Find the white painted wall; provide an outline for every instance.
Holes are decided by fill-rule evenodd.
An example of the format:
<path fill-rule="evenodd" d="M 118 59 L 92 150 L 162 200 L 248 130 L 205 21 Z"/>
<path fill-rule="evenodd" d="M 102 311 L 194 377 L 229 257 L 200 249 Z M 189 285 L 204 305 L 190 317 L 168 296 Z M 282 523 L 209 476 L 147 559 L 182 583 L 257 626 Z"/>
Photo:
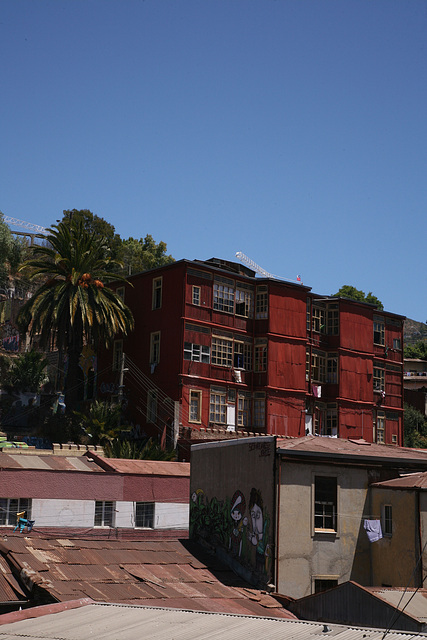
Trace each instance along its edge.
<path fill-rule="evenodd" d="M 48 499 L 32 499 L 32 518 L 35 522 L 35 527 L 73 527 L 90 528 L 94 527 L 95 500 L 70 500 Z M 187 529 L 189 525 L 189 505 L 184 503 L 155 503 L 154 514 L 154 529 Z M 134 520 L 135 502 L 117 501 L 115 505 L 115 527 L 122 528 L 135 528 Z"/>
<path fill-rule="evenodd" d="M 187 529 L 189 526 L 189 504 L 175 503 L 155 503 L 154 520 L 154 529 Z"/>

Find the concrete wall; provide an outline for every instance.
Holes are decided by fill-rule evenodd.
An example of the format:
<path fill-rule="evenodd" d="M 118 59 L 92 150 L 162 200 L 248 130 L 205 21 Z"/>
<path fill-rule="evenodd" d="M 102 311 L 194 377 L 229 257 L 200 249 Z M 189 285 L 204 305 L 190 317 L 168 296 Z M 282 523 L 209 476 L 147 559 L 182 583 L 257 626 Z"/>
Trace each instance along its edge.
<path fill-rule="evenodd" d="M 408 586 L 412 587 L 421 586 L 420 581 L 421 568 L 413 573 L 419 557 L 419 537 L 417 492 L 413 490 L 391 489 L 372 487 L 372 508 L 377 517 L 382 517 L 384 505 L 392 505 L 392 535 L 384 537 L 372 545 L 373 586 L 387 585 L 397 587 Z M 424 511 L 424 520 L 427 515 Z"/>
<path fill-rule="evenodd" d="M 278 574 L 278 591 L 291 597 L 298 598 L 314 593 L 314 579 L 336 579 L 339 584 L 351 579 L 368 586 L 370 579 L 370 555 L 368 539 L 362 525 L 364 516 L 369 517 L 370 511 L 367 499 L 368 471 L 363 469 L 334 465 L 282 461 L 280 472 L 278 555 L 279 559 Z M 314 480 L 317 475 L 337 476 L 337 533 L 322 533 L 314 530 Z"/>
<path fill-rule="evenodd" d="M 190 509 L 190 537 L 195 539 L 202 538 L 216 548 L 218 553 L 237 571 L 250 581 L 263 583 L 271 581 L 274 567 L 273 556 L 274 552 L 275 484 L 274 472 L 275 440 L 272 436 L 259 438 L 193 445 L 191 450 Z"/>

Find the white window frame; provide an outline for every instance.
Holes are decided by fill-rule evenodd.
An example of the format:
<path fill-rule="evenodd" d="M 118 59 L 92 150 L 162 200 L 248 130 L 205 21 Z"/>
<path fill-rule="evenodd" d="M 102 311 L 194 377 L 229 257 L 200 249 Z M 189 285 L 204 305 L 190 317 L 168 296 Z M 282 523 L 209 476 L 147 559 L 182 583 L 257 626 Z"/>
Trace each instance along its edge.
<path fill-rule="evenodd" d="M 264 319 L 268 318 L 268 287 L 264 285 L 257 287 L 256 291 L 255 314 L 256 319 Z"/>
<path fill-rule="evenodd" d="M 330 384 L 338 384 L 338 353 L 331 353 L 327 355 L 327 360 L 326 367 L 327 365 L 326 378 L 326 382 Z"/>
<path fill-rule="evenodd" d="M 265 393 L 262 397 L 257 395 L 257 391 L 253 401 L 253 426 L 261 429 L 265 427 Z"/>
<path fill-rule="evenodd" d="M 385 321 L 383 317 L 378 316 L 374 316 L 373 321 L 373 340 L 374 344 L 381 346 L 385 346 Z"/>
<path fill-rule="evenodd" d="M 134 513 L 135 528 L 140 529 L 154 529 L 155 515 L 155 502 L 135 502 Z M 138 513 L 141 509 L 142 513 Z"/>
<path fill-rule="evenodd" d="M 226 424 L 227 414 L 227 397 L 226 390 L 210 389 L 210 395 L 209 422 L 215 424 Z"/>
<path fill-rule="evenodd" d="M 381 367 L 373 366 L 373 386 L 374 392 L 385 392 L 385 369 Z"/>
<path fill-rule="evenodd" d="M 113 356 L 112 371 L 120 371 L 122 366 L 123 344 L 123 340 L 122 339 L 118 340 L 115 340 L 113 344 Z"/>
<path fill-rule="evenodd" d="M 375 439 L 376 443 L 383 444 L 385 443 L 385 423 L 386 421 L 385 412 L 379 410 L 376 417 L 376 437 Z"/>
<path fill-rule="evenodd" d="M 158 365 L 160 362 L 160 348 L 161 332 L 157 331 L 150 334 L 150 365 Z"/>
<path fill-rule="evenodd" d="M 265 339 L 256 339 L 254 347 L 254 372 L 263 372 L 267 371 L 268 361 L 268 341 Z"/>
<path fill-rule="evenodd" d="M 206 345 L 201 345 L 193 343 L 188 342 L 184 342 L 184 360 L 197 362 L 210 363 L 210 347 Z"/>
<path fill-rule="evenodd" d="M 189 422 L 201 424 L 202 406 L 202 391 L 195 389 L 189 389 Z"/>
<path fill-rule="evenodd" d="M 233 285 L 229 284 L 225 284 L 221 282 L 214 282 L 213 293 L 213 308 L 214 310 L 232 314 L 234 313 L 234 297 L 235 289 Z"/>
<path fill-rule="evenodd" d="M 253 316 L 254 296 L 252 291 L 247 289 L 242 289 L 237 286 L 235 296 L 235 315 L 242 317 L 252 318 Z"/>
<path fill-rule="evenodd" d="M 94 524 L 94 528 L 114 528 L 115 524 L 115 501 L 106 501 L 98 500 L 95 501 Z M 101 524 L 97 523 L 100 518 Z"/>
<path fill-rule="evenodd" d="M 234 368 L 247 371 L 252 371 L 252 343 L 247 342 L 239 340 L 234 340 L 234 354 L 233 358 L 234 362 Z M 242 356 L 242 366 L 238 365 L 239 356 Z"/>
<path fill-rule="evenodd" d="M 147 410 L 146 417 L 147 423 L 155 424 L 157 422 L 158 402 L 158 395 L 157 390 L 153 389 L 147 390 Z"/>
<path fill-rule="evenodd" d="M 313 481 L 313 515 L 314 533 L 329 533 L 338 534 L 338 507 L 339 501 L 338 480 L 337 476 L 322 474 L 314 474 Z M 331 500 L 316 500 L 316 486 L 317 480 L 319 484 L 325 479 L 331 480 L 335 480 L 335 494 Z M 321 519 L 321 525 L 332 524 L 332 527 L 323 526 L 319 526 L 319 519 Z"/>
<path fill-rule="evenodd" d="M 248 428 L 251 423 L 251 397 L 250 393 L 240 392 L 239 391 L 237 399 L 237 426 Z"/>
<path fill-rule="evenodd" d="M 324 383 L 326 379 L 326 353 L 317 350 L 313 350 L 311 358 L 311 378 L 312 382 Z"/>
<path fill-rule="evenodd" d="M 152 285 L 152 310 L 156 310 L 162 308 L 162 294 L 163 276 L 158 276 L 160 277 L 153 278 Z"/>
<path fill-rule="evenodd" d="M 32 498 L 0 498 L 0 527 L 8 527 L 17 525 L 17 514 L 20 513 L 25 512 L 24 516 L 27 520 L 31 520 Z"/>
<path fill-rule="evenodd" d="M 192 304 L 198 306 L 200 306 L 201 302 L 201 287 L 193 284 L 192 289 Z"/>
<path fill-rule="evenodd" d="M 233 339 L 219 336 L 212 336 L 211 358 L 211 362 L 213 365 L 229 367 L 231 368 L 233 365 Z"/>
<path fill-rule="evenodd" d="M 312 331 L 320 333 L 325 333 L 325 308 L 318 306 L 314 303 L 312 307 Z"/>

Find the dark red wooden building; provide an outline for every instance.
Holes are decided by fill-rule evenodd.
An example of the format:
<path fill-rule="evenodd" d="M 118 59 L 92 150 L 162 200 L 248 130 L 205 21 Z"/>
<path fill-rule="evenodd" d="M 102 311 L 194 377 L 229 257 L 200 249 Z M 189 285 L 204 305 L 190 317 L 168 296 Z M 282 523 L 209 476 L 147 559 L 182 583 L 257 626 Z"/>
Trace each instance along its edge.
<path fill-rule="evenodd" d="M 125 352 L 126 362 L 123 383 L 123 397 L 137 433 L 170 437 L 186 434 L 212 429 L 225 433 L 243 432 L 297 436 L 309 433 L 402 445 L 403 317 L 378 310 L 372 305 L 341 298 L 319 296 L 303 285 L 270 278 L 255 277 L 255 272 L 234 262 L 213 259 L 206 261 L 182 261 L 129 277 L 131 284 L 115 286 L 134 313 L 136 330 L 126 339 L 116 339 L 113 349 L 99 353 L 98 372 L 98 398 L 105 399 L 119 395 L 121 354 Z"/>

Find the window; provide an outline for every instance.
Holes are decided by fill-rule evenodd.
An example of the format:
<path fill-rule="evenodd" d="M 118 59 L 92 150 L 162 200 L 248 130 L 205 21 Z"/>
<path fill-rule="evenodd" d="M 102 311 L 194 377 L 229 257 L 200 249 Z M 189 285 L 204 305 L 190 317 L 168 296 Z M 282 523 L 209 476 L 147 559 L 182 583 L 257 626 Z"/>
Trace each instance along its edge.
<path fill-rule="evenodd" d="M 382 392 L 385 391 L 385 371 L 383 368 L 375 367 L 374 365 L 373 372 L 373 385 L 374 391 Z"/>
<path fill-rule="evenodd" d="M 151 333 L 150 338 L 150 364 L 155 365 L 159 364 L 160 360 L 160 332 L 154 332 L 156 333 Z"/>
<path fill-rule="evenodd" d="M 160 309 L 162 305 L 162 277 L 158 277 L 153 279 L 152 288 L 152 310 Z"/>
<path fill-rule="evenodd" d="M 312 330 L 316 332 L 320 332 L 325 333 L 325 309 L 317 306 L 313 306 L 312 311 Z"/>
<path fill-rule="evenodd" d="M 17 513 L 25 512 L 24 518 L 31 519 L 31 512 L 32 502 L 30 498 L 10 499 L 12 498 L 0 498 L 0 526 L 11 526 L 15 527 L 17 523 Z"/>
<path fill-rule="evenodd" d="M 147 393 L 147 422 L 151 423 L 155 423 L 157 419 L 157 390 L 149 390 Z"/>
<path fill-rule="evenodd" d="M 252 318 L 253 314 L 253 291 L 237 289 L 236 293 L 235 304 L 235 314 L 240 316 Z"/>
<path fill-rule="evenodd" d="M 135 505 L 135 528 L 148 528 L 152 529 L 154 526 L 154 503 L 136 502 Z"/>
<path fill-rule="evenodd" d="M 310 352 L 307 348 L 306 350 L 306 381 L 309 381 L 310 367 Z"/>
<path fill-rule="evenodd" d="M 374 344 L 381 345 L 383 346 L 385 343 L 385 331 L 384 318 L 374 315 L 373 322 L 373 333 L 374 339 L 373 337 Z"/>
<path fill-rule="evenodd" d="M 385 441 L 385 416 L 384 412 L 378 412 L 377 416 L 376 427 L 376 442 L 379 443 L 384 443 Z"/>
<path fill-rule="evenodd" d="M 233 284 L 222 284 L 215 282 L 214 285 L 214 289 L 213 308 L 216 310 L 225 312 L 230 313 L 234 313 L 234 288 Z"/>
<path fill-rule="evenodd" d="M 313 351 L 312 354 L 311 377 L 313 382 L 325 382 L 326 370 L 326 360 L 325 353 L 317 351 Z"/>
<path fill-rule="evenodd" d="M 201 287 L 199 286 L 193 286 L 192 289 L 192 304 L 200 306 L 201 294 Z"/>
<path fill-rule="evenodd" d="M 267 370 L 267 340 L 256 340 L 255 343 L 254 366 L 254 372 L 262 372 Z"/>
<path fill-rule="evenodd" d="M 118 297 L 120 297 L 123 302 L 124 302 L 125 296 L 125 287 L 119 287 L 116 289 L 116 293 Z"/>
<path fill-rule="evenodd" d="M 252 370 L 252 343 L 240 342 L 234 341 L 234 367 L 237 369 L 242 369 L 248 371 Z"/>
<path fill-rule="evenodd" d="M 267 286 L 258 286 L 256 292 L 256 319 L 263 319 L 268 317 L 268 290 Z"/>
<path fill-rule="evenodd" d="M 219 390 L 211 389 L 210 396 L 210 422 L 218 424 L 226 424 L 226 395 L 225 390 Z"/>
<path fill-rule="evenodd" d="M 254 427 L 261 428 L 265 428 L 265 395 L 260 392 L 256 392 L 255 394 L 253 405 L 254 406 L 253 413 L 253 421 Z"/>
<path fill-rule="evenodd" d="M 184 360 L 189 360 L 191 361 L 209 363 L 210 361 L 210 347 L 187 342 L 184 342 Z"/>
<path fill-rule="evenodd" d="M 306 326 L 307 332 L 309 332 L 311 328 L 311 300 L 308 298 L 307 297 L 306 304 Z"/>
<path fill-rule="evenodd" d="M 339 307 L 337 303 L 333 304 L 328 304 L 327 311 L 327 331 L 328 335 L 339 335 Z"/>
<path fill-rule="evenodd" d="M 217 337 L 212 337 L 212 364 L 223 366 L 232 367 L 233 365 L 233 343 L 232 339 L 221 338 Z"/>
<path fill-rule="evenodd" d="M 338 421 L 337 410 L 336 405 L 327 405 L 326 418 L 326 423 L 325 432 L 323 435 L 334 437 L 337 437 L 338 429 Z"/>
<path fill-rule="evenodd" d="M 322 530 L 337 531 L 337 477 L 315 476 L 315 495 L 314 518 L 315 530 Z"/>
<path fill-rule="evenodd" d="M 241 392 L 238 395 L 237 420 L 238 426 L 248 427 L 250 424 L 250 407 L 251 401 L 250 394 L 246 394 Z"/>
<path fill-rule="evenodd" d="M 113 363 L 112 367 L 113 371 L 117 371 L 121 370 L 122 363 L 123 347 L 123 340 L 115 340 L 113 346 Z"/>
<path fill-rule="evenodd" d="M 314 580 L 314 591 L 315 593 L 319 593 L 327 590 L 337 586 L 338 584 L 338 579 L 332 578 L 328 578 L 324 577 L 326 578 L 318 578 Z"/>
<path fill-rule="evenodd" d="M 397 338 L 394 338 L 393 341 L 393 349 L 397 350 L 401 350 L 401 339 Z"/>
<path fill-rule="evenodd" d="M 392 537 L 392 505 L 383 505 L 382 512 L 382 532 L 385 537 Z"/>
<path fill-rule="evenodd" d="M 326 379 L 327 383 L 334 384 L 338 383 L 338 356 L 335 352 L 327 355 L 327 375 Z"/>
<path fill-rule="evenodd" d="M 195 423 L 201 423 L 201 409 L 202 395 L 202 391 L 198 390 L 190 390 L 189 403 L 189 421 Z"/>
<path fill-rule="evenodd" d="M 114 527 L 114 519 L 115 503 L 112 501 L 95 501 L 95 506 L 94 527 Z"/>

